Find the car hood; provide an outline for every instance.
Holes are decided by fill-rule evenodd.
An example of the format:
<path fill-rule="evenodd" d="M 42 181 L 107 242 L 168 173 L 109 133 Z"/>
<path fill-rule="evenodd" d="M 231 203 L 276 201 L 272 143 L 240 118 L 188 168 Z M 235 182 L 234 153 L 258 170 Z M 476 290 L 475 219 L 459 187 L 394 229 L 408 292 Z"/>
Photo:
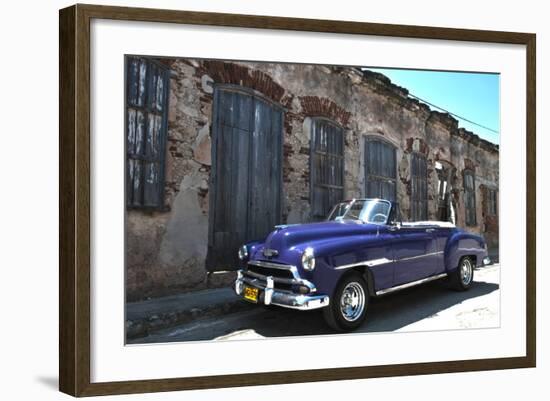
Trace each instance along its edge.
<path fill-rule="evenodd" d="M 347 237 L 361 236 L 378 233 L 380 229 L 379 225 L 363 223 L 358 221 L 332 221 L 330 222 L 313 223 L 285 226 L 281 226 L 271 233 L 266 239 L 263 247 L 275 250 L 280 251 L 299 246 L 304 248 L 312 244 L 313 242 L 322 241 L 329 238 L 332 239 Z"/>

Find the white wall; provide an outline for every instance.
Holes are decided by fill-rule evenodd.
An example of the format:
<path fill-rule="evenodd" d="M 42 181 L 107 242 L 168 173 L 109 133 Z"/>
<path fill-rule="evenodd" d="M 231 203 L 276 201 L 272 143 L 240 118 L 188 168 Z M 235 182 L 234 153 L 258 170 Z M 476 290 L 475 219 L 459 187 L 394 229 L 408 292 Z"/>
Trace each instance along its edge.
<path fill-rule="evenodd" d="M 58 8 L 72 4 L 66 0 L 5 2 L 0 19 L 2 58 L 0 65 L 0 107 L 3 125 L 0 134 L 0 172 L 3 184 L 0 199 L 2 218 L 0 225 L 0 265 L 2 272 L 0 283 L 0 366 L 2 374 L 0 393 L 3 399 L 61 399 L 66 397 L 57 392 L 57 205 L 58 171 L 57 122 Z M 538 93 L 539 205 L 543 206 L 547 189 L 543 187 L 542 173 L 550 167 L 548 159 L 541 157 L 542 150 L 550 146 L 550 140 L 544 134 L 550 130 L 549 121 L 543 111 L 549 108 L 548 82 L 550 29 L 544 3 L 528 0 L 521 2 L 484 2 L 467 0 L 444 4 L 440 1 L 394 1 L 371 4 L 349 0 L 326 3 L 285 0 L 266 2 L 239 0 L 230 1 L 195 0 L 122 1 L 96 1 L 105 4 L 332 19 L 516 31 L 536 32 L 538 36 L 537 89 Z M 263 387 L 130 396 L 115 399 L 163 399 L 213 400 L 217 399 L 254 400 L 278 400 L 313 396 L 326 401 L 342 395 L 383 399 L 410 398 L 460 400 L 471 398 L 523 397 L 528 391 L 533 399 L 544 398 L 536 395 L 536 388 L 543 389 L 543 378 L 550 373 L 550 350 L 542 338 L 548 335 L 549 317 L 542 314 L 550 305 L 550 298 L 541 285 L 548 279 L 542 249 L 548 238 L 543 236 L 542 227 L 549 222 L 548 215 L 539 210 L 538 233 L 539 252 L 538 265 L 538 369 L 483 372 Z"/>

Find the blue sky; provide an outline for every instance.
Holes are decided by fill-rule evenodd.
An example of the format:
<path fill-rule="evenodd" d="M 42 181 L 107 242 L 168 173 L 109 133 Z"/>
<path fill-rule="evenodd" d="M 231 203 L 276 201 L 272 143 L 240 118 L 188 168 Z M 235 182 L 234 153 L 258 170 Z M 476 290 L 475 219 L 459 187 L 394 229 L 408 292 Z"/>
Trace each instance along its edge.
<path fill-rule="evenodd" d="M 372 68 L 365 68 L 386 75 L 392 82 L 409 90 L 410 94 L 414 95 L 464 118 L 497 131 L 497 133 L 470 123 L 454 116 L 459 122 L 459 127 L 463 127 L 473 132 L 482 138 L 494 143 L 499 144 L 500 118 L 500 100 L 499 74 L 451 72 Z M 433 110 L 442 111 L 431 106 Z"/>

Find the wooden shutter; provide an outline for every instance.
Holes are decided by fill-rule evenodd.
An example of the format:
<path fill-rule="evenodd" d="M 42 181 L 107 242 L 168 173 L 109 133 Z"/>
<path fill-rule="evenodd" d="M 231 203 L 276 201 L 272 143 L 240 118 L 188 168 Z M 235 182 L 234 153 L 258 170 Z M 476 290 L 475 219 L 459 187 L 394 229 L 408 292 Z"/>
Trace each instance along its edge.
<path fill-rule="evenodd" d="M 463 177 L 464 181 L 464 187 L 465 219 L 466 225 L 472 226 L 476 226 L 476 211 L 475 188 L 475 177 L 473 171 L 466 170 Z"/>
<path fill-rule="evenodd" d="M 497 215 L 497 191 L 493 189 L 487 189 L 487 210 L 488 214 L 493 216 Z"/>
<path fill-rule="evenodd" d="M 411 220 L 416 221 L 427 220 L 427 164 L 426 159 L 424 156 L 417 153 L 412 153 L 411 156 Z"/>
<path fill-rule="evenodd" d="M 311 199 L 312 217 L 316 219 L 326 218 L 332 207 L 343 199 L 344 165 L 344 138 L 343 129 L 334 123 L 328 120 L 319 118 L 312 119 L 311 142 Z"/>
<path fill-rule="evenodd" d="M 369 198 L 379 198 L 394 201 L 396 200 L 396 176 L 397 172 L 396 165 L 396 150 L 394 146 L 384 141 L 373 139 L 366 139 L 364 155 L 365 160 L 364 164 L 365 168 L 365 195 Z"/>
<path fill-rule="evenodd" d="M 126 152 L 127 156 L 126 193 L 126 202 L 128 207 L 135 208 L 162 208 L 163 204 L 164 182 L 164 166 L 166 147 L 167 113 L 168 105 L 169 70 L 166 66 L 149 59 L 136 57 L 126 57 L 127 84 L 126 93 Z"/>

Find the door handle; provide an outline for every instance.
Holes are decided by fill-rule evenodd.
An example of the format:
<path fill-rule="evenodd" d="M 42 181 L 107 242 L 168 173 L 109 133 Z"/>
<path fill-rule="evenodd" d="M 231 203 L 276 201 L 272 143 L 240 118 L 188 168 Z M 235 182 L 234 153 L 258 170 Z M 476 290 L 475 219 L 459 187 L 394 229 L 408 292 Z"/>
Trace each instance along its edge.
<path fill-rule="evenodd" d="M 434 228 L 427 228 L 426 231 L 427 233 L 431 233 L 435 232 L 436 229 Z"/>

